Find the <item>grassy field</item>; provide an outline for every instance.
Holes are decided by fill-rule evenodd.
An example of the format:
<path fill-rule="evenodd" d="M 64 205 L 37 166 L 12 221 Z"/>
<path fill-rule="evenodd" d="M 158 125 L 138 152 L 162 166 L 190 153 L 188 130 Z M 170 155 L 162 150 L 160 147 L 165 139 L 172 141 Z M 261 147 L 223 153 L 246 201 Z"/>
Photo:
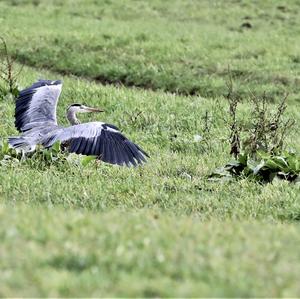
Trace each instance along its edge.
<path fill-rule="evenodd" d="M 269 92 L 272 98 L 288 88 L 291 94 L 298 94 L 300 90 L 299 83 L 300 46 L 298 40 L 300 24 L 300 5 L 298 0 L 280 1 L 273 0 L 261 1 L 190 1 L 171 0 L 133 1 L 54 0 L 50 1 L 36 0 L 7 0 L 0 3 L 1 17 L 0 22 L 1 30 L 20 61 L 33 66 L 50 68 L 63 73 L 92 78 L 101 82 L 118 82 L 123 84 L 190 94 L 199 94 L 206 97 L 223 95 L 225 91 L 224 78 L 227 74 L 229 65 L 242 94 L 248 94 L 250 89 L 255 93 Z"/>
<path fill-rule="evenodd" d="M 58 109 L 59 122 L 66 125 L 65 108 L 74 101 L 104 108 L 106 112 L 95 117 L 84 115 L 82 121 L 99 120 L 117 125 L 129 137 L 144 148 L 151 156 L 147 164 L 138 168 L 121 168 L 101 163 L 99 167 L 92 163 L 85 167 L 70 165 L 43 167 L 21 163 L 0 164 L 0 297 L 69 296 L 140 296 L 299 297 L 300 258 L 298 249 L 300 244 L 300 205 L 299 186 L 282 181 L 261 185 L 247 179 L 221 183 L 208 182 L 206 176 L 229 160 L 228 128 L 225 122 L 228 109 L 225 98 L 229 64 L 238 91 L 244 98 L 238 114 L 246 119 L 252 116 L 248 100 L 251 94 L 261 95 L 265 90 L 271 107 L 280 100 L 284 93 L 289 92 L 287 116 L 297 121 L 287 137 L 287 148 L 300 151 L 299 121 L 300 63 L 298 36 L 299 32 L 299 1 L 53 1 L 0 1 L 0 34 L 6 39 L 14 57 L 25 66 L 18 80 L 19 88 L 27 87 L 38 78 L 63 79 L 64 85 Z M 14 101 L 4 99 L 0 104 L 0 137 L 17 134 L 14 126 Z M 209 118 L 209 132 L 204 131 L 206 112 Z M 206 142 L 195 140 L 195 135 L 206 136 Z"/>

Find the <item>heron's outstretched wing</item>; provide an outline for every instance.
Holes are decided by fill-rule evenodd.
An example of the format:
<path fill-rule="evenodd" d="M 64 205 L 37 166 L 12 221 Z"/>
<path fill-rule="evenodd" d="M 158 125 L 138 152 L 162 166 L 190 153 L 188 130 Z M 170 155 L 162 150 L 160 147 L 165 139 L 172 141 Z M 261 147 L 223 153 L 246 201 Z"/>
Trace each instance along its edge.
<path fill-rule="evenodd" d="M 55 81 L 45 80 L 40 80 L 31 86 L 21 91 L 16 101 L 15 118 L 15 125 L 18 130 L 22 132 L 35 127 L 40 126 L 57 125 L 56 114 L 56 108 L 58 99 L 61 92 L 62 84 L 60 80 Z"/>
<path fill-rule="evenodd" d="M 140 147 L 129 140 L 114 126 L 100 122 L 91 122 L 72 126 L 67 128 L 62 128 L 52 133 L 49 133 L 45 138 L 43 144 L 46 147 L 51 147 L 57 140 L 68 145 L 68 151 L 79 154 L 96 156 L 101 160 L 112 164 L 127 165 L 127 166 L 140 164 L 146 161 L 145 156 L 149 157 L 147 153 L 143 151 Z"/>

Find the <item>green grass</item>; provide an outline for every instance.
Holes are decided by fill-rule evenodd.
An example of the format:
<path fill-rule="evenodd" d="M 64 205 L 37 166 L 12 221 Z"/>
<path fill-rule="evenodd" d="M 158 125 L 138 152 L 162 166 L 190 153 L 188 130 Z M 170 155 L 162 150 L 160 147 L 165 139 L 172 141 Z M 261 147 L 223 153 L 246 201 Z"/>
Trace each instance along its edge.
<path fill-rule="evenodd" d="M 226 112 L 226 101 L 200 98 L 201 97 L 186 97 L 148 91 L 103 86 L 81 80 L 64 77 L 64 86 L 58 112 L 61 122 L 65 123 L 65 110 L 71 102 L 84 102 L 92 106 L 105 107 L 105 114 L 86 116 L 85 121 L 96 119 L 118 125 L 126 135 L 139 144 L 152 156 L 146 165 L 138 169 L 121 168 L 104 164 L 97 170 L 93 163 L 86 168 L 74 167 L 59 168 L 55 166 L 41 171 L 38 166 L 21 165 L 17 167 L 8 165 L 3 167 L 4 171 L 0 173 L 3 184 L 0 194 L 8 201 L 15 200 L 36 203 L 50 202 L 68 207 L 84 207 L 97 211 L 119 207 L 128 209 L 155 208 L 171 211 L 177 214 L 195 214 L 204 220 L 213 217 L 220 219 L 233 218 L 255 218 L 290 219 L 299 218 L 300 211 L 298 187 L 281 182 L 277 185 L 261 186 L 246 180 L 225 184 L 208 183 L 205 176 L 217 167 L 223 165 L 229 158 L 229 149 L 227 139 L 228 131 L 225 126 L 223 117 Z M 2 105 L 2 119 L 7 119 L 1 130 L 1 136 L 15 134 L 13 112 L 14 106 L 12 101 Z M 208 111 L 211 119 L 211 131 L 208 138 L 208 144 L 194 141 L 194 135 L 198 134 L 203 135 L 203 118 L 205 111 Z M 41 75 L 55 79 L 57 75 L 26 68 L 23 73 L 23 78 L 20 82 L 24 87 Z M 295 128 L 287 141 L 289 146 L 299 150 L 299 137 Z M 134 121 L 130 120 L 135 111 L 144 112 Z M 299 115 L 290 106 L 289 115 L 295 119 Z M 240 113 L 248 110 L 248 104 L 242 104 Z"/>
<path fill-rule="evenodd" d="M 36 0 L 28 1 L 1 1 L 0 6 L 1 16 L 0 23 L 2 34 L 6 38 L 19 61 L 34 66 L 50 68 L 63 73 L 92 78 L 104 82 L 119 83 L 147 88 L 159 89 L 186 94 L 199 94 L 206 97 L 226 94 L 226 87 L 223 80 L 227 75 L 229 65 L 236 81 L 240 86 L 240 94 L 249 95 L 249 89 L 259 94 L 266 90 L 270 93 L 271 99 L 288 89 L 294 97 L 299 93 L 299 79 L 300 47 L 298 41 L 300 20 L 298 0 L 283 1 L 213 1 L 208 0 L 198 1 L 138 1 L 88 1 L 84 0 L 68 1 L 42 1 Z M 248 29 L 241 27 L 245 23 L 251 23 L 252 28 Z"/>
<path fill-rule="evenodd" d="M 11 207 L 2 207 L 0 211 L 1 259 L 0 295 L 9 297 L 14 296 L 48 296 L 52 297 L 63 296 L 79 297 L 84 296 L 141 296 L 164 296 L 247 297 L 276 297 L 281 296 L 292 297 L 300 292 L 298 280 L 300 255 L 297 249 L 300 245 L 299 227 L 293 224 L 257 223 L 235 221 L 227 222 L 212 221 L 203 223 L 192 217 L 181 217 L 144 210 L 137 212 L 116 212 L 92 213 L 84 211 L 64 210 L 54 208 L 34 208 L 22 205 Z"/>
<path fill-rule="evenodd" d="M 100 120 L 117 125 L 125 135 L 143 147 L 151 156 L 147 164 L 138 168 L 122 168 L 102 163 L 97 167 L 93 162 L 86 167 L 71 165 L 54 165 L 47 167 L 18 163 L 0 165 L 0 297 L 65 296 L 140 296 L 299 297 L 300 259 L 299 255 L 300 205 L 299 186 L 282 181 L 261 185 L 250 180 L 216 183 L 207 181 L 206 176 L 229 160 L 228 129 L 225 124 L 228 108 L 224 98 L 227 64 L 231 65 L 238 92 L 245 95 L 238 111 L 246 124 L 251 118 L 251 110 L 247 99 L 251 92 L 260 94 L 266 89 L 272 108 L 284 92 L 289 91 L 287 116 L 296 120 L 296 126 L 287 134 L 286 147 L 300 152 L 299 121 L 299 71 L 297 59 L 299 46 L 296 42 L 298 18 L 297 1 L 282 2 L 218 1 L 179 2 L 171 1 L 104 1 L 95 5 L 94 1 L 55 1 L 0 1 L 0 26 L 10 48 L 18 51 L 16 59 L 27 64 L 18 81 L 20 88 L 28 86 L 38 78 L 63 79 L 64 84 L 58 108 L 59 123 L 67 125 L 64 115 L 68 105 L 77 102 L 106 109 L 104 114 L 83 116 L 82 121 Z M 4 138 L 18 133 L 14 127 L 14 101 L 4 99 L 0 104 L 0 136 Z M 239 28 L 245 16 L 250 16 L 253 27 L 247 30 Z M 210 133 L 204 133 L 206 111 L 209 117 Z M 131 87 L 98 84 L 102 82 L 120 82 Z M 206 141 L 195 142 L 194 135 L 206 136 Z"/>

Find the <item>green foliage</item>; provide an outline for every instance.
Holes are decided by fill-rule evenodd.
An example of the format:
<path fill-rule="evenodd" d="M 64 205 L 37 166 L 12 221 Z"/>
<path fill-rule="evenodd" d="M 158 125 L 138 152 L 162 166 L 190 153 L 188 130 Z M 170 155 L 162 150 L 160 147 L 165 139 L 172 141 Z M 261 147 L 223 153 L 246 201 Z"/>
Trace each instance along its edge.
<path fill-rule="evenodd" d="M 15 69 L 15 59 L 11 57 L 12 53 L 9 53 L 8 48 L 6 42 L 4 38 L 0 36 L 0 99 L 14 99 L 18 96 L 19 92 L 17 84 L 17 79 L 22 70 L 22 66 L 17 72 Z"/>
<path fill-rule="evenodd" d="M 210 180 L 226 180 L 230 178 L 237 177 L 243 178 L 246 177 L 262 182 L 271 182 L 275 179 L 283 179 L 292 182 L 294 181 L 299 182 L 300 180 L 299 173 L 300 175 L 300 156 L 294 153 L 290 153 L 286 152 L 278 156 L 263 152 L 258 152 L 259 159 L 253 160 L 250 155 L 244 154 L 240 154 L 237 159 L 225 165 L 225 167 L 218 169 L 212 173 L 209 177 Z"/>
<path fill-rule="evenodd" d="M 47 149 L 40 146 L 36 148 L 34 152 L 29 153 L 25 153 L 20 150 L 18 150 L 9 147 L 9 145 L 6 141 L 2 141 L 2 143 L 0 146 L 0 165 L 16 165 L 20 163 L 27 165 L 30 167 L 39 169 L 44 170 L 50 167 L 54 167 L 59 170 L 66 171 L 70 169 L 70 165 L 79 166 L 77 167 L 83 166 L 83 167 L 87 166 L 91 162 L 97 158 L 94 156 L 83 156 L 74 154 L 70 154 L 62 150 L 60 142 L 56 142 L 51 148 Z"/>
<path fill-rule="evenodd" d="M 253 97 L 252 102 L 251 124 L 248 135 L 243 141 L 243 149 L 253 157 L 255 157 L 257 152 L 261 151 L 272 154 L 280 154 L 285 147 L 284 141 L 295 123 L 295 119 L 286 119 L 285 114 L 287 107 L 286 101 L 288 97 L 287 94 L 279 103 L 277 106 L 271 108 L 265 96 L 261 98 Z"/>
<path fill-rule="evenodd" d="M 230 143 L 230 154 L 234 156 L 235 160 L 216 170 L 208 176 L 210 180 L 227 180 L 233 177 L 247 177 L 262 182 L 271 182 L 275 178 L 284 179 L 290 181 L 299 181 L 299 164 L 300 156 L 293 153 L 283 152 L 284 146 L 284 141 L 295 123 L 295 119 L 285 119 L 287 95 L 282 99 L 275 109 L 268 104 L 265 93 L 262 99 L 253 95 L 250 102 L 252 105 L 252 110 L 247 125 L 247 115 L 238 116 L 238 107 L 242 101 L 235 91 L 231 73 L 229 69 L 229 77 L 227 98 L 229 105 L 229 117 L 226 121 L 230 131 L 229 141 Z"/>

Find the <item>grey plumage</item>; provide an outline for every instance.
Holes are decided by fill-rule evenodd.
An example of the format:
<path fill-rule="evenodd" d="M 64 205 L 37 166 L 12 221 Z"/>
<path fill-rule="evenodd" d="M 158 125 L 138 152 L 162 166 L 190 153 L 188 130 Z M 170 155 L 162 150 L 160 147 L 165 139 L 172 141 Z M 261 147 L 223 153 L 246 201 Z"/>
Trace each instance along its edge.
<path fill-rule="evenodd" d="M 16 128 L 22 133 L 21 136 L 9 138 L 9 143 L 12 147 L 19 148 L 26 151 L 31 151 L 35 149 L 36 145 L 40 144 L 47 148 L 51 147 L 58 140 L 71 152 L 79 154 L 96 156 L 101 160 L 108 163 L 128 166 L 140 164 L 146 161 L 145 157 L 149 155 L 137 145 L 126 138 L 116 126 L 100 122 L 92 122 L 80 124 L 76 116 L 76 112 L 100 112 L 101 110 L 84 106 L 80 104 L 74 104 L 69 107 L 67 113 L 67 117 L 72 125 L 69 127 L 62 127 L 57 124 L 56 113 L 56 108 L 62 85 L 61 81 L 39 80 L 30 87 L 22 90 L 16 102 L 15 121 Z"/>
<path fill-rule="evenodd" d="M 49 124 L 57 125 L 56 114 L 56 108 L 58 99 L 61 92 L 62 83 L 58 80 L 59 81 L 40 80 L 32 85 L 32 86 L 20 92 L 19 96 L 16 102 L 15 119 L 15 124 L 17 129 L 21 132 L 25 130 L 24 127 L 25 125 L 38 126 L 41 122 L 44 126 L 45 122 Z"/>

